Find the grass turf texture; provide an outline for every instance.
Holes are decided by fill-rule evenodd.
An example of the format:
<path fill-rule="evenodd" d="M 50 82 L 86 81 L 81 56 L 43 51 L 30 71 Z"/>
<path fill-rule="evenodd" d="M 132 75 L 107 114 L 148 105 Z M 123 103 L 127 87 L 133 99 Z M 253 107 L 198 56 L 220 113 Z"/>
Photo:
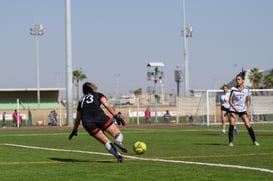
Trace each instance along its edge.
<path fill-rule="evenodd" d="M 253 125 L 257 139 L 261 145 L 257 147 L 253 145 L 244 125 L 236 125 L 240 132 L 240 135 L 234 135 L 234 147 L 229 147 L 227 135 L 223 137 L 220 134 L 221 130 L 219 126 L 158 127 L 144 128 L 121 128 L 124 135 L 124 144 L 129 148 L 129 154 L 124 154 L 125 163 L 118 163 L 114 156 L 94 154 L 90 152 L 98 152 L 103 154 L 107 154 L 104 146 L 89 136 L 83 129 L 79 130 L 78 135 L 69 142 L 68 137 L 70 130 L 20 130 L 10 131 L 0 130 L 0 164 L 1 180 L 104 180 L 204 180 L 273 180 L 273 125 Z M 133 151 L 133 143 L 139 140 L 144 141 L 147 145 L 147 151 L 142 155 L 136 155 Z M 249 170 L 241 168 L 231 168 L 235 165 L 272 170 L 272 173 L 256 170 Z M 230 165 L 232 167 L 225 167 L 191 164 L 196 162 Z M 34 148 L 25 148 L 6 145 L 13 144 L 20 145 L 31 146 Z M 163 160 L 172 160 L 178 162 L 166 162 Z M 136 158 L 144 158 L 148 160 L 140 160 Z M 46 148 L 51 148 L 56 150 L 46 150 Z M 189 163 L 181 162 L 178 161 L 185 161 Z M 74 150 L 79 152 L 68 151 Z"/>

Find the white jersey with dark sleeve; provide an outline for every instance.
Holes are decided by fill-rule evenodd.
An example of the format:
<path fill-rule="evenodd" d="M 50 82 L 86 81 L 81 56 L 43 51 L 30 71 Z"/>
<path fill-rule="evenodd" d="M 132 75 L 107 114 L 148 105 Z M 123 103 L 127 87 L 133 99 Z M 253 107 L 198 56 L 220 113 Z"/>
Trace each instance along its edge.
<path fill-rule="evenodd" d="M 221 106 L 227 109 L 231 108 L 230 107 L 229 101 L 230 91 L 227 92 L 220 95 L 222 96 L 220 98 Z"/>
<path fill-rule="evenodd" d="M 244 88 L 244 89 L 240 91 L 237 87 L 233 87 L 232 86 L 230 95 L 233 97 L 232 102 L 234 106 L 239 112 L 246 112 L 247 110 L 246 103 L 247 97 L 251 95 L 250 91 L 248 90 L 250 89 Z M 230 111 L 236 111 L 231 107 L 230 107 Z"/>

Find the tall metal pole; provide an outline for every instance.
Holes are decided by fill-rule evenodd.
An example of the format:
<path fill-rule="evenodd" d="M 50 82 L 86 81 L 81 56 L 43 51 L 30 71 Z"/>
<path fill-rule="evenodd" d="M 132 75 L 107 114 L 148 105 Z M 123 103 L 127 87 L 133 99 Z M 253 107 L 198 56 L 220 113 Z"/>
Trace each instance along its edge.
<path fill-rule="evenodd" d="M 184 74 L 185 92 L 185 96 L 189 96 L 190 95 L 190 91 L 189 74 L 189 57 L 188 42 L 188 38 L 191 37 L 192 37 L 192 27 L 186 27 L 186 12 L 185 1 L 187 0 L 183 0 L 183 25 L 184 27 L 182 31 L 183 32 L 184 42 Z"/>
<path fill-rule="evenodd" d="M 39 61 L 40 63 L 39 56 L 39 39 L 37 35 L 36 37 L 36 51 L 37 67 L 37 96 L 38 108 L 40 108 L 40 78 L 39 63 L 40 65 Z"/>
<path fill-rule="evenodd" d="M 179 89 L 180 85 L 179 87 L 180 82 L 178 80 L 177 82 L 177 97 L 179 97 L 179 91 L 180 93 Z"/>
<path fill-rule="evenodd" d="M 36 62 L 37 74 L 37 100 L 38 108 L 40 108 L 40 79 L 39 64 L 40 60 L 39 59 L 39 36 L 42 36 L 44 33 L 44 29 L 42 24 L 38 25 L 34 25 L 34 27 L 32 28 L 30 28 L 30 34 L 36 36 L 36 60 L 37 64 Z"/>
<path fill-rule="evenodd" d="M 179 92 L 180 88 L 179 90 L 180 86 L 179 85 L 182 80 L 183 75 L 182 77 L 182 71 L 177 64 L 176 70 L 174 72 L 175 81 L 177 84 L 177 97 L 179 97 L 179 94 L 180 90 Z"/>
<path fill-rule="evenodd" d="M 179 122 L 179 87 L 180 87 L 179 85 L 182 80 L 182 71 L 179 67 L 179 66 L 178 64 L 174 73 L 175 75 L 175 80 L 177 83 L 177 88 L 176 103 L 176 113 L 177 111 L 176 119 L 177 125 Z"/>
<path fill-rule="evenodd" d="M 157 114 L 158 110 L 157 112 L 158 102 L 158 96 L 157 91 L 158 93 L 157 88 L 158 74 L 158 67 L 155 67 L 155 74 L 154 87 L 155 95 L 154 93 L 155 99 L 155 118 L 154 122 L 157 123 L 158 123 L 158 112 Z"/>
<path fill-rule="evenodd" d="M 19 107 L 20 103 L 18 97 L 17 99 L 17 109 L 16 122 L 17 128 L 21 127 L 20 126 L 20 109 L 19 111 L 20 105 Z"/>
<path fill-rule="evenodd" d="M 73 90 L 72 83 L 73 85 L 72 78 L 72 73 L 73 75 L 72 68 L 72 53 L 71 28 L 71 2 L 70 0 L 66 0 L 65 3 L 65 32 L 66 36 L 65 39 L 66 57 L 66 87 L 67 105 L 67 124 L 69 125 L 73 125 L 73 105 L 72 90 Z"/>
<path fill-rule="evenodd" d="M 119 101 L 118 102 L 119 98 L 119 80 L 120 74 L 118 73 L 116 74 L 114 74 L 115 80 L 115 87 L 114 85 L 115 93 L 115 103 L 118 103 Z"/>

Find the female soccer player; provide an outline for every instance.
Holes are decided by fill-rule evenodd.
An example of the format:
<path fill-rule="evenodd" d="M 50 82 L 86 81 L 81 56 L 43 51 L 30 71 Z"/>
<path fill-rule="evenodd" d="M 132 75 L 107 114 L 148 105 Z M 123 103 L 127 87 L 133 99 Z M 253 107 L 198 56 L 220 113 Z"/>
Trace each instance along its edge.
<path fill-rule="evenodd" d="M 224 136 L 226 131 L 226 122 L 228 119 L 228 113 L 230 108 L 229 99 L 230 93 L 229 88 L 227 84 L 225 84 L 225 86 L 224 84 L 222 88 L 223 90 L 223 95 L 222 93 L 220 97 L 221 107 L 221 114 L 222 126 L 222 130 L 221 135 Z M 239 134 L 239 132 L 235 125 L 234 127 L 234 130 L 235 134 Z"/>
<path fill-rule="evenodd" d="M 244 86 L 245 72 L 240 72 L 236 77 L 236 82 L 237 86 L 231 88 L 231 92 L 229 100 L 230 108 L 230 115 L 229 119 L 230 123 L 229 130 L 229 146 L 233 146 L 233 132 L 235 123 L 237 119 L 237 115 L 243 120 L 246 127 L 248 131 L 254 145 L 259 146 L 259 144 L 256 140 L 255 134 L 253 128 L 252 128 L 247 114 L 249 113 L 250 114 L 250 95 L 249 89 L 245 88 Z"/>
<path fill-rule="evenodd" d="M 107 116 L 101 107 L 101 104 L 111 113 L 116 120 L 118 125 L 122 124 L 124 127 L 125 123 L 124 120 L 119 117 L 116 112 L 113 108 L 109 103 L 106 98 L 102 93 L 96 92 L 97 87 L 93 84 L 89 82 L 83 84 L 83 95 L 78 104 L 77 110 L 77 114 L 73 129 L 68 139 L 71 140 L 73 136 L 77 136 L 77 132 L 80 121 L 82 121 L 82 125 L 89 134 L 100 142 L 105 145 L 106 150 L 118 159 L 118 162 L 122 162 L 123 158 L 117 150 L 110 140 L 104 133 L 104 131 L 108 133 L 115 138 L 114 144 L 121 149 L 121 151 L 126 153 L 127 149 L 122 144 L 123 140 L 123 136 L 119 128 L 113 123 L 112 119 Z"/>

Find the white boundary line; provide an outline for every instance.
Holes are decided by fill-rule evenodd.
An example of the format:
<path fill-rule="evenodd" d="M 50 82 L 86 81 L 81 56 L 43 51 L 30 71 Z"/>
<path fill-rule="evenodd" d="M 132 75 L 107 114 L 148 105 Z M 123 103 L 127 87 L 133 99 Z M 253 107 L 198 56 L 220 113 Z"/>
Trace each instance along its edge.
<path fill-rule="evenodd" d="M 149 161 L 158 162 L 177 163 L 187 164 L 196 165 L 214 166 L 216 167 L 235 168 L 248 170 L 252 170 L 270 173 L 273 173 L 273 170 L 262 168 L 252 167 L 236 165 L 220 164 L 211 163 L 199 162 L 194 162 L 178 160 L 168 160 L 160 159 L 146 158 L 142 158 L 133 156 L 129 156 L 125 155 L 122 157 L 129 158 L 138 160 Z M 4 144 L 0 144 L 1 147 L 1 145 L 5 146 L 18 147 L 30 149 L 46 150 L 53 151 L 66 152 L 79 153 L 92 154 L 99 155 L 112 156 L 112 155 L 108 153 L 95 152 L 76 150 L 58 149 L 53 148 L 39 147 L 22 145 L 5 143 Z"/>

